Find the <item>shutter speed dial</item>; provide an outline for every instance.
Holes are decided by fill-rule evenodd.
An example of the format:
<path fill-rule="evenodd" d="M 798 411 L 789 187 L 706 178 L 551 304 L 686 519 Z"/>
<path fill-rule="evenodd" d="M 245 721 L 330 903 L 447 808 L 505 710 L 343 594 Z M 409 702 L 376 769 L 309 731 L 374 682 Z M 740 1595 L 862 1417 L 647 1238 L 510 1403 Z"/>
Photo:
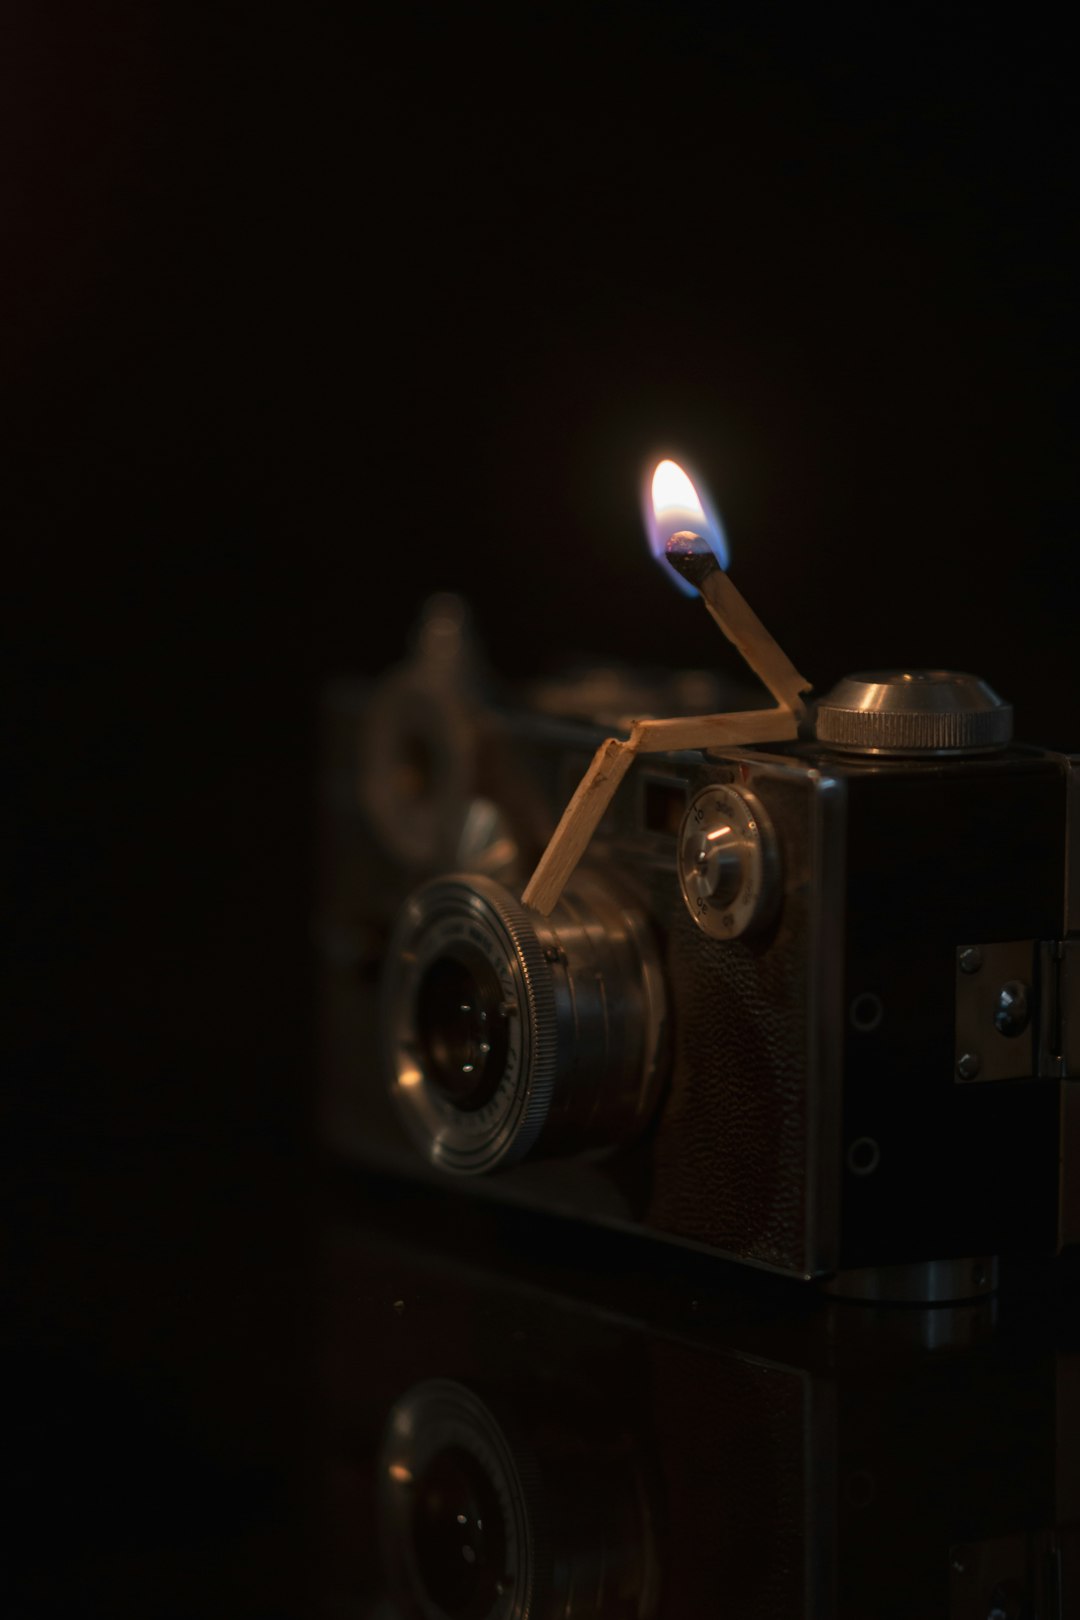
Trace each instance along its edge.
<path fill-rule="evenodd" d="M 723 783 L 703 788 L 688 805 L 679 834 L 679 880 L 684 900 L 696 924 L 712 938 L 731 939 L 766 926 L 774 914 L 778 890 L 779 861 L 774 832 L 763 808 L 754 795 Z"/>

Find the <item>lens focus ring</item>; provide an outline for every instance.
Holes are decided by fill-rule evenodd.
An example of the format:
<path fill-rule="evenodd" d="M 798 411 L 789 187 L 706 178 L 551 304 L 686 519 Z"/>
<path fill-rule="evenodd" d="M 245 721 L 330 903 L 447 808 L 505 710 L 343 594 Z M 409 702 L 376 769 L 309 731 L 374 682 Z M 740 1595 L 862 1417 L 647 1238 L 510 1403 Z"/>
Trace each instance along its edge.
<path fill-rule="evenodd" d="M 501 885 L 480 876 L 440 878 L 422 888 L 408 903 L 391 947 L 390 968 L 384 991 L 384 1025 L 389 1043 L 393 1095 L 414 1138 L 434 1164 L 460 1173 L 479 1173 L 522 1157 L 533 1144 L 548 1114 L 559 1060 L 555 994 L 550 965 L 526 912 Z M 447 963 L 465 964 L 478 958 L 484 965 L 486 983 L 479 992 L 499 999 L 477 1015 L 505 1021 L 506 1031 L 501 1051 L 502 1073 L 487 1076 L 484 1101 L 477 1108 L 461 1105 L 462 1087 L 450 1087 L 434 1072 L 430 1056 L 434 1032 L 419 1021 L 424 985 Z"/>
<path fill-rule="evenodd" d="M 381 1540 L 389 1581 L 405 1610 L 435 1620 L 455 1615 L 507 1616 L 532 1614 L 538 1568 L 547 1573 L 551 1563 L 543 1493 L 532 1448 L 518 1438 L 513 1442 L 495 1415 L 474 1392 L 452 1381 L 438 1378 L 415 1386 L 394 1406 L 387 1423 L 379 1469 Z"/>
<path fill-rule="evenodd" d="M 539 1154 L 611 1148 L 638 1133 L 657 1101 L 665 1028 L 665 995 L 650 930 L 638 908 L 597 874 L 577 874 L 550 918 L 529 912 L 501 884 L 477 874 L 438 878 L 417 891 L 407 904 L 391 946 L 384 982 L 383 1023 L 392 1098 L 413 1140 L 429 1163 L 459 1174 L 478 1174 L 512 1164 L 534 1149 Z"/>

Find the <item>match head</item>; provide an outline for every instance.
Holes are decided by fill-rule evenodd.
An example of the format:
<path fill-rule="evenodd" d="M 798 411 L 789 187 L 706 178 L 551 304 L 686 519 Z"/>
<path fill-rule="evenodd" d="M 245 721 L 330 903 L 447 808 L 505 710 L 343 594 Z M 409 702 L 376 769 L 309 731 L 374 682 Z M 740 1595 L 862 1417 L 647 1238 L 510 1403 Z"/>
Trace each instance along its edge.
<path fill-rule="evenodd" d="M 713 573 L 720 571 L 720 564 L 712 548 L 704 537 L 690 531 L 679 531 L 672 535 L 665 547 L 666 558 L 676 572 L 699 591 Z"/>

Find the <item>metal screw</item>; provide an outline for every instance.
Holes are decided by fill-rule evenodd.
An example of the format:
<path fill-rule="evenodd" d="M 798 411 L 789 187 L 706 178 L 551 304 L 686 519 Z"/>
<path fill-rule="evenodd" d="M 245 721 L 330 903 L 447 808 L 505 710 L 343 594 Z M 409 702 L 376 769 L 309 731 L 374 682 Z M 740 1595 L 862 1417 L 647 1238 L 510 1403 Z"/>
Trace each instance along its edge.
<path fill-rule="evenodd" d="M 961 1078 L 967 1080 L 974 1079 L 979 1073 L 981 1066 L 981 1062 L 978 1054 L 971 1052 L 965 1052 L 960 1057 L 957 1064 L 957 1071 Z"/>
<path fill-rule="evenodd" d="M 1019 980 L 1009 980 L 998 992 L 994 1021 L 996 1029 L 1005 1037 L 1014 1037 L 1023 1033 L 1029 1025 L 1031 1016 L 1030 994 L 1028 985 Z"/>
<path fill-rule="evenodd" d="M 983 953 L 978 946 L 964 947 L 959 954 L 959 968 L 966 974 L 974 974 L 981 969 L 983 962 Z"/>

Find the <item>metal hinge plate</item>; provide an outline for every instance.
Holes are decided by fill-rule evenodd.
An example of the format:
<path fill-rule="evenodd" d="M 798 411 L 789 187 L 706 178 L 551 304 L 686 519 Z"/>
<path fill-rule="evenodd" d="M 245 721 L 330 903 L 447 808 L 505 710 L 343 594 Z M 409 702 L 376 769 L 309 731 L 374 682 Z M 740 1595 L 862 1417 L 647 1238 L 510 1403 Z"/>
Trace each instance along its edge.
<path fill-rule="evenodd" d="M 957 949 L 956 960 L 955 1078 L 961 1083 L 1030 1079 L 1080 1079 L 1080 938 L 1061 941 L 1017 941 L 967 945 Z"/>

